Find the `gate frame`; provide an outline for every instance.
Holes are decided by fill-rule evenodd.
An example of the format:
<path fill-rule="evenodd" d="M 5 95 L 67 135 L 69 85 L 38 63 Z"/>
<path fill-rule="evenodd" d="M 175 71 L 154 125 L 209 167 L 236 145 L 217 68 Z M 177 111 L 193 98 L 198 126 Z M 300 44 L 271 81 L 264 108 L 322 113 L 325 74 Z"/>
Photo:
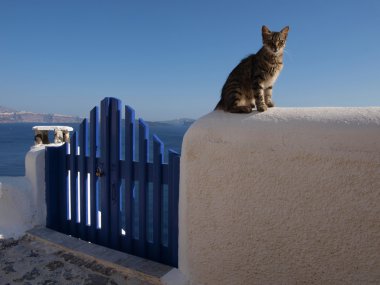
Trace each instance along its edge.
<path fill-rule="evenodd" d="M 149 126 L 140 118 L 138 122 L 139 133 L 138 142 L 139 150 L 137 162 L 134 158 L 136 153 L 135 142 L 135 111 L 130 107 L 125 105 L 125 136 L 122 138 L 121 125 L 121 101 L 115 98 L 106 97 L 102 100 L 100 106 L 100 124 L 98 106 L 91 109 L 89 126 L 86 118 L 80 123 L 79 132 L 74 132 L 69 145 L 46 147 L 45 164 L 46 198 L 47 211 L 46 226 L 52 229 L 81 239 L 172 266 L 178 267 L 178 221 L 179 175 L 180 155 L 171 149 L 168 153 L 168 163 L 163 163 L 164 145 L 157 136 L 153 134 L 153 161 L 149 161 Z M 163 185 L 168 186 L 168 233 L 167 244 L 163 243 L 162 231 L 164 226 L 162 215 L 165 210 L 163 206 Z M 138 227 L 139 237 L 135 238 L 133 223 L 135 216 L 133 207 L 135 182 L 138 182 L 139 207 L 138 212 L 139 222 Z M 150 228 L 153 232 L 153 242 L 147 241 L 147 216 L 149 210 L 153 211 L 153 224 Z M 125 182 L 125 216 L 121 217 L 120 190 L 123 178 Z M 153 190 L 152 209 L 149 208 L 148 193 L 150 183 Z M 101 228 L 97 227 L 97 205 L 100 202 Z M 124 142 L 125 159 L 121 159 L 121 138 Z M 100 184 L 100 201 L 98 201 L 96 193 L 96 187 L 98 180 Z M 121 231 L 120 223 L 121 219 L 125 219 L 125 236 Z"/>

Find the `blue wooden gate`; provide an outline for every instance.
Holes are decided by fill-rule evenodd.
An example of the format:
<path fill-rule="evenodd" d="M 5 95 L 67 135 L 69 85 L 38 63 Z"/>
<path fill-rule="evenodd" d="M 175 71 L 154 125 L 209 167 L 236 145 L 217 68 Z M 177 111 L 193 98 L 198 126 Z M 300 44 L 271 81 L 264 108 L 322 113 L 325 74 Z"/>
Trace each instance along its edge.
<path fill-rule="evenodd" d="M 135 135 L 135 117 L 133 108 L 125 106 L 125 120 L 122 120 L 121 102 L 114 98 L 106 98 L 101 101 L 100 112 L 100 121 L 98 106 L 91 110 L 89 123 L 85 118 L 80 125 L 79 132 L 72 135 L 70 143 L 57 147 L 47 147 L 45 168 L 47 215 L 47 227 L 78 238 L 155 261 L 177 267 L 178 261 L 178 210 L 179 188 L 179 167 L 180 157 L 178 153 L 169 150 L 168 163 L 163 162 L 163 144 L 157 136 L 153 135 L 153 143 L 149 144 L 149 129 L 142 119 L 138 120 L 138 140 Z M 150 149 L 154 149 L 152 158 L 149 157 Z"/>

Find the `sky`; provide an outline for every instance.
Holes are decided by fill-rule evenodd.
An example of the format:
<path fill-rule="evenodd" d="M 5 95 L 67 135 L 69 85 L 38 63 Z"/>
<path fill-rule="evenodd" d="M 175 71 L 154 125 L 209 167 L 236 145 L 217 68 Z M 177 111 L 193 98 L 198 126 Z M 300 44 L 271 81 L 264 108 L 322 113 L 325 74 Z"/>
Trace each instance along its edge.
<path fill-rule="evenodd" d="M 137 116 L 148 120 L 165 120 L 179 118 L 197 118 L 212 111 L 219 99 L 221 89 L 230 71 L 247 55 L 257 52 L 262 46 L 261 27 L 266 24 L 272 31 L 278 31 L 289 24 L 290 28 L 284 59 L 284 67 L 273 89 L 273 98 L 277 107 L 368 106 L 380 106 L 380 0 L 316 0 L 310 1 L 282 0 L 230 0 L 187 0 L 142 0 L 138 1 L 120 0 L 0 0 L 0 105 L 15 109 L 35 112 L 64 114 L 88 117 L 89 111 L 105 97 L 115 97 L 135 109 Z"/>

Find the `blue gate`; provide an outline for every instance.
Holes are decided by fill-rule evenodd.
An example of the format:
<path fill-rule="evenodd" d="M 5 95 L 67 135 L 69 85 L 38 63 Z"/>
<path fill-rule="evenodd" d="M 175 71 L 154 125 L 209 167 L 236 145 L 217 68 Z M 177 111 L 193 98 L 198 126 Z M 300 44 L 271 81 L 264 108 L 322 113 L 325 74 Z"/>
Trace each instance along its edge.
<path fill-rule="evenodd" d="M 47 227 L 78 238 L 155 261 L 177 267 L 178 261 L 178 210 L 179 188 L 179 169 L 180 155 L 169 149 L 168 162 L 164 164 L 163 153 L 163 144 L 157 136 L 153 134 L 153 143 L 149 144 L 149 128 L 141 118 L 138 122 L 138 140 L 135 135 L 135 117 L 133 108 L 125 106 L 125 120 L 122 120 L 122 106 L 120 100 L 113 98 L 106 98 L 101 101 L 100 112 L 100 121 L 98 107 L 93 108 L 90 113 L 90 120 L 84 119 L 80 125 L 79 132 L 72 135 L 70 143 L 57 147 L 47 147 L 45 170 L 47 214 Z M 153 152 L 152 159 L 148 156 L 151 148 Z"/>

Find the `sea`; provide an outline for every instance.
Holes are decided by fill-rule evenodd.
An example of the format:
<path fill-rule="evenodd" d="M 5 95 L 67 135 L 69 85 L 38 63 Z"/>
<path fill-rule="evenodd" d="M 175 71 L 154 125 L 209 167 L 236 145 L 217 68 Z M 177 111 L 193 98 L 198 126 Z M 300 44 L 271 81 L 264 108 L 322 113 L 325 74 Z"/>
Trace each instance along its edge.
<path fill-rule="evenodd" d="M 0 176 L 25 176 L 25 165 L 24 163 L 26 154 L 34 144 L 34 132 L 31 127 L 38 125 L 48 125 L 50 124 L 34 123 L 5 123 L 0 125 Z M 190 122 L 178 123 L 145 122 L 149 125 L 150 137 L 155 133 L 165 145 L 165 157 L 167 157 L 167 152 L 169 148 L 179 153 L 181 152 L 182 141 L 185 133 L 191 124 Z M 79 130 L 79 124 L 70 124 L 60 123 L 59 125 L 71 126 L 75 131 Z M 49 132 L 51 133 L 50 141 L 53 141 L 53 132 Z"/>

